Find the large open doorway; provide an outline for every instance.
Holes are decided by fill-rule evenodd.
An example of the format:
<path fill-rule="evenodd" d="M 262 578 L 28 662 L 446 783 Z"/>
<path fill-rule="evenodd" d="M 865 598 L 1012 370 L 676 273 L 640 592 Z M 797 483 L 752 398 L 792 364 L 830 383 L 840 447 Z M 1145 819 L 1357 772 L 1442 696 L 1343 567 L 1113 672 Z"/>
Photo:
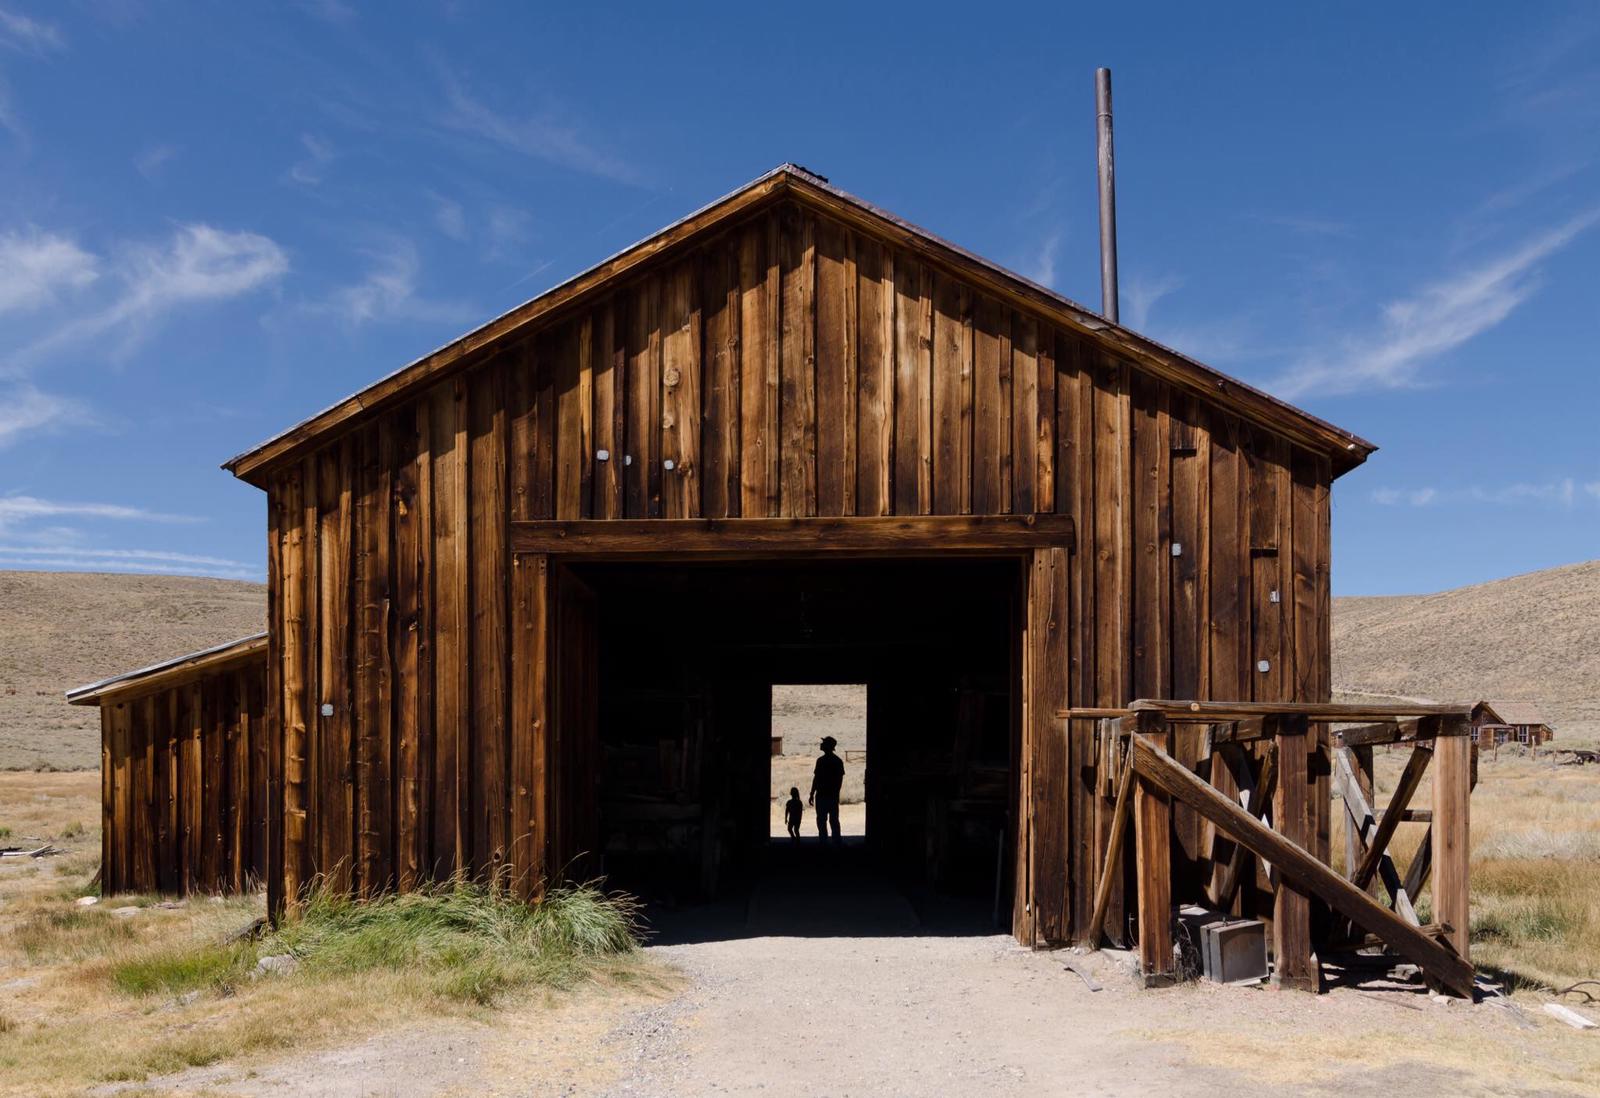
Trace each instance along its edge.
<path fill-rule="evenodd" d="M 595 757 L 577 766 L 567 810 L 593 816 L 585 869 L 644 899 L 659 929 L 687 910 L 721 912 L 714 931 L 701 919 L 694 934 L 994 931 L 1009 926 L 1013 891 L 1017 750 L 1020 731 L 1020 636 L 1024 566 L 1015 556 L 940 560 L 866 558 L 689 563 L 606 561 L 565 565 L 592 619 L 593 637 L 582 641 L 593 660 Z M 866 705 L 860 742 L 836 734 L 848 784 L 859 783 L 866 804 L 856 841 L 819 845 L 809 805 L 801 828 L 811 843 L 774 842 L 774 691 L 859 689 Z M 827 727 L 785 726 L 783 753 L 814 752 Z M 811 773 L 788 782 L 807 797 Z"/>

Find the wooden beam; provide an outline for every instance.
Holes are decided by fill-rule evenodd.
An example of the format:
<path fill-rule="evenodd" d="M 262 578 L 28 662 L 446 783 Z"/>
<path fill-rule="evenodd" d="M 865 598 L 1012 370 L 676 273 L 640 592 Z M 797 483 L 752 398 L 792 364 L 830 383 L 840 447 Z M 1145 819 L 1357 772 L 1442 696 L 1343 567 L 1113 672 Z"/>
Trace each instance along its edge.
<path fill-rule="evenodd" d="M 1435 750 L 1434 746 L 1420 743 L 1415 746 L 1396 787 L 1387 810 L 1377 822 L 1362 862 L 1351 875 L 1351 883 L 1363 891 L 1370 885 L 1378 868 L 1379 861 L 1403 817 L 1403 812 L 1418 787 Z"/>
<path fill-rule="evenodd" d="M 1387 721 L 1339 730 L 1335 734 L 1335 746 L 1352 747 L 1371 746 L 1432 740 L 1442 736 L 1469 735 L 1470 727 L 1459 724 L 1452 718 L 1433 716 L 1403 721 Z"/>
<path fill-rule="evenodd" d="M 1177 763 L 1145 736 L 1132 736 L 1132 761 L 1140 776 L 1166 789 L 1172 796 L 1189 804 L 1226 833 L 1278 868 L 1283 876 L 1298 880 L 1363 929 L 1375 934 L 1407 959 L 1415 963 L 1447 989 L 1468 998 L 1472 995 L 1474 972 L 1468 962 L 1406 922 L 1334 872 L 1303 847 L 1267 827 Z"/>
<path fill-rule="evenodd" d="M 1362 864 L 1370 851 L 1378 826 L 1372 807 L 1349 755 L 1354 749 L 1336 748 L 1334 752 L 1334 784 L 1345 804 L 1353 848 L 1346 862 L 1352 877 L 1356 868 Z M 1416 893 L 1402 884 L 1391 855 L 1385 850 L 1379 856 L 1378 873 L 1393 902 L 1395 911 L 1413 925 L 1420 925 L 1420 920 L 1413 907 L 1412 898 Z"/>
<path fill-rule="evenodd" d="M 1143 781 L 1135 784 L 1133 809 L 1137 868 L 1137 902 L 1140 965 L 1146 987 L 1167 986 L 1176 981 L 1176 968 L 1173 957 L 1172 904 L 1172 802 L 1168 791 L 1156 783 Z M 1165 751 L 1168 733 L 1163 727 L 1139 734 L 1139 738 Z"/>
<path fill-rule="evenodd" d="M 1368 721 L 1395 721 L 1423 717 L 1464 717 L 1470 713 L 1470 706 L 1455 704 L 1416 704 L 1400 706 L 1375 704 L 1332 703 L 1205 701 L 1162 699 L 1139 699 L 1129 703 L 1129 711 L 1157 711 L 1170 722 L 1213 723 L 1268 716 L 1304 716 L 1312 723 L 1338 723 Z M 1466 734 L 1462 731 L 1448 734 Z"/>
<path fill-rule="evenodd" d="M 1435 745 L 1436 763 L 1433 785 L 1434 821 L 1432 826 L 1433 892 L 1433 916 L 1436 921 L 1451 927 L 1449 942 L 1461 957 L 1469 958 L 1470 924 L 1469 870 L 1469 814 L 1473 743 L 1463 735 L 1440 739 Z"/>
<path fill-rule="evenodd" d="M 1310 849 L 1314 841 L 1310 812 L 1310 793 L 1306 743 L 1309 724 L 1302 718 L 1280 718 L 1276 723 L 1277 786 L 1272 798 L 1274 831 L 1301 848 Z M 1281 873 L 1276 883 L 1273 920 L 1274 958 L 1273 984 L 1281 988 L 1317 992 L 1318 973 L 1312 951 L 1310 894 L 1298 880 L 1284 879 Z"/>
<path fill-rule="evenodd" d="M 1105 862 L 1096 887 L 1093 912 L 1085 939 L 1087 946 L 1098 949 L 1102 929 L 1110 898 L 1114 875 L 1121 873 L 1121 856 L 1131 800 L 1130 793 L 1135 769 L 1130 765 L 1124 765 L 1118 786 Z"/>
<path fill-rule="evenodd" d="M 765 552 L 792 554 L 845 551 L 905 553 L 967 551 L 1014 551 L 1045 546 L 1072 547 L 1073 525 L 1070 515 L 1039 514 L 988 516 L 957 515 L 937 516 L 805 517 L 778 518 L 528 521 L 511 523 L 512 548 L 517 552 L 597 555 L 706 554 L 729 553 L 742 555 Z"/>
<path fill-rule="evenodd" d="M 1262 765 L 1260 780 L 1252 784 L 1245 755 L 1242 751 L 1236 752 L 1238 765 L 1234 768 L 1237 778 L 1236 782 L 1241 792 L 1248 797 L 1248 812 L 1258 820 L 1263 819 L 1274 798 L 1278 779 L 1278 756 L 1275 744 L 1270 746 Z M 1213 902 L 1218 910 L 1227 911 L 1237 890 L 1249 852 L 1243 844 L 1236 842 L 1220 881 Z"/>

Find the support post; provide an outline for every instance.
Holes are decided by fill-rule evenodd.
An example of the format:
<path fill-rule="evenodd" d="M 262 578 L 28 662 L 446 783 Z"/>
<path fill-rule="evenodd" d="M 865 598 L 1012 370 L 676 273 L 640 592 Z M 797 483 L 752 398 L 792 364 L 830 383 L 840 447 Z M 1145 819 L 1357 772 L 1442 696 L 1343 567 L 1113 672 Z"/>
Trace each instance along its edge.
<path fill-rule="evenodd" d="M 1434 806 L 1432 825 L 1433 921 L 1449 928 L 1446 940 L 1463 960 L 1470 960 L 1470 913 L 1469 890 L 1470 824 L 1469 815 L 1472 763 L 1472 741 L 1465 729 L 1446 727 L 1435 743 Z"/>
<path fill-rule="evenodd" d="M 1281 872 L 1275 872 L 1273 985 L 1280 988 L 1317 992 L 1318 976 L 1311 949 L 1311 906 L 1309 894 L 1302 886 Z M 1310 811 L 1306 740 L 1309 722 L 1303 715 L 1279 717 L 1276 732 L 1278 779 L 1273 801 L 1273 824 L 1278 833 L 1301 848 L 1311 848 L 1313 840 Z"/>
<path fill-rule="evenodd" d="M 1176 981 L 1177 972 L 1173 957 L 1171 844 L 1172 840 L 1172 803 L 1170 794 L 1152 782 L 1137 779 L 1134 792 L 1134 815 L 1138 888 L 1137 903 L 1140 963 L 1145 987 L 1169 986 Z M 1138 718 L 1139 730 L 1156 748 L 1166 751 L 1171 733 L 1166 721 L 1157 714 L 1139 713 Z"/>
<path fill-rule="evenodd" d="M 1373 748 L 1369 745 L 1359 745 L 1347 749 L 1355 784 L 1368 806 L 1375 804 Z M 1357 821 L 1348 811 L 1344 818 L 1345 828 L 1345 866 L 1347 878 L 1353 876 L 1365 858 L 1366 844 L 1363 832 L 1365 821 Z M 1367 890 L 1375 895 L 1376 887 L 1375 882 Z"/>

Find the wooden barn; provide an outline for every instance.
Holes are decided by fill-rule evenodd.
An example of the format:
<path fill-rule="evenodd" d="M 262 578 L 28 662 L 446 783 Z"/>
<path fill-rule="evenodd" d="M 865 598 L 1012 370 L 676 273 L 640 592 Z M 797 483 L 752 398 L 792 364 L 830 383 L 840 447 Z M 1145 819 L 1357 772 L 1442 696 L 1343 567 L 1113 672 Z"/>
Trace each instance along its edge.
<path fill-rule="evenodd" d="M 867 847 L 878 864 L 936 887 L 990 894 L 1022 943 L 1137 939 L 1152 980 L 1172 973 L 1172 905 L 1192 899 L 1271 921 L 1280 983 L 1314 987 L 1313 949 L 1355 927 L 1386 935 L 1460 991 L 1465 935 L 1464 802 L 1434 811 L 1435 927 L 1419 929 L 1328 868 L 1337 750 L 1370 800 L 1370 743 L 1438 741 L 1438 787 L 1464 795 L 1465 711 L 1329 707 L 1331 483 L 1370 455 L 1373 445 L 1131 331 L 786 165 L 227 463 L 226 469 L 266 492 L 270 599 L 259 764 L 267 808 L 254 862 L 278 911 L 318 877 L 363 893 L 464 874 L 499 875 L 530 897 L 548 880 L 604 872 L 614 884 L 680 901 L 734 889 L 755 870 L 767 830 L 772 684 L 867 683 Z M 120 812 L 126 744 L 146 744 L 132 764 L 148 831 L 171 784 L 237 780 L 215 761 L 231 750 L 183 740 L 193 688 L 106 718 L 112 812 Z M 1353 848 L 1374 881 L 1400 811 L 1353 822 Z M 177 828 L 160 840 L 185 867 L 117 880 L 198 881 Z M 1360 717 L 1370 730 L 1347 748 L 1331 723 Z M 1219 700 L 1204 709 L 1135 699 Z"/>

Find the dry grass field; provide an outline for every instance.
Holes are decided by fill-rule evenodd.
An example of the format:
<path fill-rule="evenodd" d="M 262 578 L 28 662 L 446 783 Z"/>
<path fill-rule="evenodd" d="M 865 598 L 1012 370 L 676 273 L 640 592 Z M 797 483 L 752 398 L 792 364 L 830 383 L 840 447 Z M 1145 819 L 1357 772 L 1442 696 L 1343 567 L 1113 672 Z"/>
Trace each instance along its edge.
<path fill-rule="evenodd" d="M 433 908 L 375 926 L 347 918 L 309 918 L 287 938 L 229 944 L 227 939 L 263 913 L 262 895 L 165 901 L 153 896 L 122 895 L 83 907 L 77 900 L 93 895 L 99 845 L 98 777 L 91 773 L 0 773 L 0 847 L 46 841 L 67 851 L 62 857 L 0 860 L 0 1096 L 77 1095 L 98 1084 L 130 1083 L 223 1061 L 239 1062 L 292 1049 L 323 1047 L 425 1018 L 438 1026 L 487 1017 L 493 1009 L 533 1003 L 550 990 L 595 983 L 647 992 L 672 986 L 663 971 L 637 957 L 611 912 L 587 906 L 562 924 L 553 949 L 495 949 L 527 920 L 473 895 L 451 926 Z M 293 973 L 260 973 L 258 959 L 291 951 L 302 959 Z M 599 947 L 582 946 L 584 934 L 599 935 Z"/>

